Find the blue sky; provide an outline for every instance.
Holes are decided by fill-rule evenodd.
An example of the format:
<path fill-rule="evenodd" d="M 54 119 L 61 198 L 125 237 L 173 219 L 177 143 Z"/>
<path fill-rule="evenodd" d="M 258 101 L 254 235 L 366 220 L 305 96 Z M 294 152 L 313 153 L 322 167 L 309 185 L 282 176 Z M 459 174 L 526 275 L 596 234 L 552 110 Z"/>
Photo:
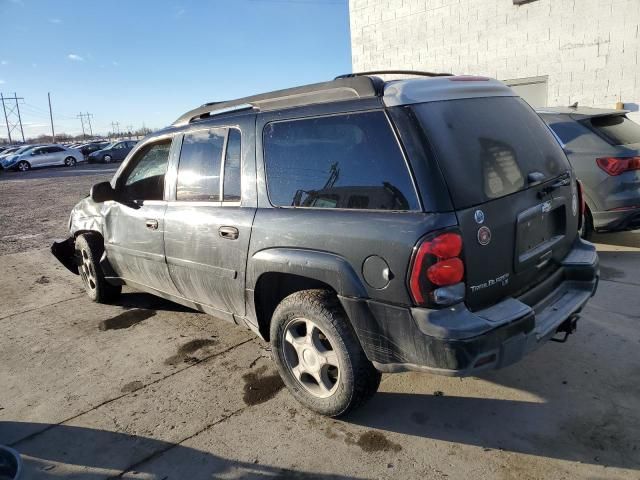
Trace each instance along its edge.
<path fill-rule="evenodd" d="M 56 132 L 81 133 L 78 112 L 91 112 L 94 131 L 105 133 L 111 130 L 111 122 L 119 122 L 122 130 L 126 126 L 159 128 L 170 123 L 185 111 L 208 101 L 222 100 L 328 79 L 351 70 L 348 0 L 216 0 L 134 1 L 114 0 L 92 1 L 0 0 L 0 92 L 11 95 L 15 92 L 26 99 L 21 107 L 26 137 L 49 132 L 47 92 L 51 92 Z M 0 108 L 0 139 L 7 136 Z"/>

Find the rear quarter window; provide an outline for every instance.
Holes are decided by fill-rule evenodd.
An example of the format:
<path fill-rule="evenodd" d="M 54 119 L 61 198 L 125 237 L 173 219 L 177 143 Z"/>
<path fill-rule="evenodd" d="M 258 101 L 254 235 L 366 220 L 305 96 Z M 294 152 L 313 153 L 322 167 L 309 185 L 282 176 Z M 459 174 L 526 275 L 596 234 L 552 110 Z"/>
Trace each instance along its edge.
<path fill-rule="evenodd" d="M 556 177 L 570 168 L 562 148 L 539 116 L 520 97 L 492 97 L 441 101 L 420 104 L 413 107 L 447 181 L 455 208 L 465 208 L 509 195 L 528 188 L 528 175 L 535 172 L 543 173 L 545 181 Z"/>
<path fill-rule="evenodd" d="M 374 111 L 286 121 L 273 122 L 266 125 L 263 131 L 263 146 L 269 198 L 272 205 L 315 208 L 384 210 L 406 211 L 419 209 L 419 203 L 405 159 L 386 115 L 381 111 Z"/>

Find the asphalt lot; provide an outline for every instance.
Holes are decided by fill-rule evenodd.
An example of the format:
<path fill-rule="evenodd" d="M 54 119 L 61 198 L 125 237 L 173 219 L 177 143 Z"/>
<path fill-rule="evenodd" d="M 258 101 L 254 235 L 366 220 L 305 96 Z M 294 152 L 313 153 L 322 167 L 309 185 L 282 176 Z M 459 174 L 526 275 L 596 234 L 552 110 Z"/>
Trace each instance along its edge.
<path fill-rule="evenodd" d="M 51 240 L 65 236 L 69 210 L 95 183 L 110 178 L 115 166 L 84 166 L 0 175 L 0 271 L 2 275 L 0 322 L 0 442 L 22 452 L 26 467 L 25 478 L 99 479 L 112 477 L 132 479 L 369 478 L 640 479 L 640 232 L 598 236 L 603 276 L 598 292 L 585 310 L 577 332 L 566 344 L 549 343 L 513 367 L 472 378 L 458 379 L 411 373 L 384 376 L 380 391 L 365 408 L 341 420 L 326 419 L 301 408 L 283 388 L 270 361 L 268 346 L 243 329 L 128 288 L 116 305 L 94 305 L 83 294 L 79 278 L 59 266 L 47 250 Z"/>

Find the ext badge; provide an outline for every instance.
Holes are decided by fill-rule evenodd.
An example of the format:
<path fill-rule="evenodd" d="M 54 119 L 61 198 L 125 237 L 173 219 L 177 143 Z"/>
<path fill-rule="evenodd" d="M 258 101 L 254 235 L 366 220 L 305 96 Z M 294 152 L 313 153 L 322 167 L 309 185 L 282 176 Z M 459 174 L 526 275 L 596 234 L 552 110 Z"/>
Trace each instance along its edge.
<path fill-rule="evenodd" d="M 485 215 L 483 211 L 481 210 L 476 210 L 474 214 L 474 218 L 476 222 L 476 223 L 480 224 L 484 223 L 485 217 Z"/>
<path fill-rule="evenodd" d="M 477 233 L 477 237 L 478 241 L 481 245 L 485 246 L 489 244 L 491 240 L 491 231 L 487 226 L 483 226 L 481 227 L 480 227 Z"/>

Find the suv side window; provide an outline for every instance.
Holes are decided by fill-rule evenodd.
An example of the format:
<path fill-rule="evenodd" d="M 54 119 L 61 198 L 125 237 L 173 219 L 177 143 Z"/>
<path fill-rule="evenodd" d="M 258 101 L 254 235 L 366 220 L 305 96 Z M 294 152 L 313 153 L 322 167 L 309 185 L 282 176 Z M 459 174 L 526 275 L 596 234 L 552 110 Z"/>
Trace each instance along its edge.
<path fill-rule="evenodd" d="M 123 179 L 118 182 L 121 186 L 121 190 L 124 197 L 130 200 L 162 200 L 164 193 L 164 181 L 168 163 L 171 139 L 148 145 L 138 152 L 131 162 L 132 166 L 125 175 Z"/>
<path fill-rule="evenodd" d="M 407 211 L 420 209 L 417 197 L 404 157 L 386 115 L 381 110 L 296 120 L 272 122 L 266 125 L 263 132 L 263 143 L 268 192 L 271 203 L 276 206 Z"/>
<path fill-rule="evenodd" d="M 176 193 L 176 201 L 220 201 L 220 182 L 222 155 L 226 131 L 220 127 L 206 130 L 201 130 L 185 133 L 182 146 L 178 168 L 178 173 Z"/>
<path fill-rule="evenodd" d="M 241 135 L 239 131 L 235 129 L 230 129 L 228 135 L 224 166 L 223 195 L 223 201 L 227 201 L 236 202 L 241 200 Z"/>

